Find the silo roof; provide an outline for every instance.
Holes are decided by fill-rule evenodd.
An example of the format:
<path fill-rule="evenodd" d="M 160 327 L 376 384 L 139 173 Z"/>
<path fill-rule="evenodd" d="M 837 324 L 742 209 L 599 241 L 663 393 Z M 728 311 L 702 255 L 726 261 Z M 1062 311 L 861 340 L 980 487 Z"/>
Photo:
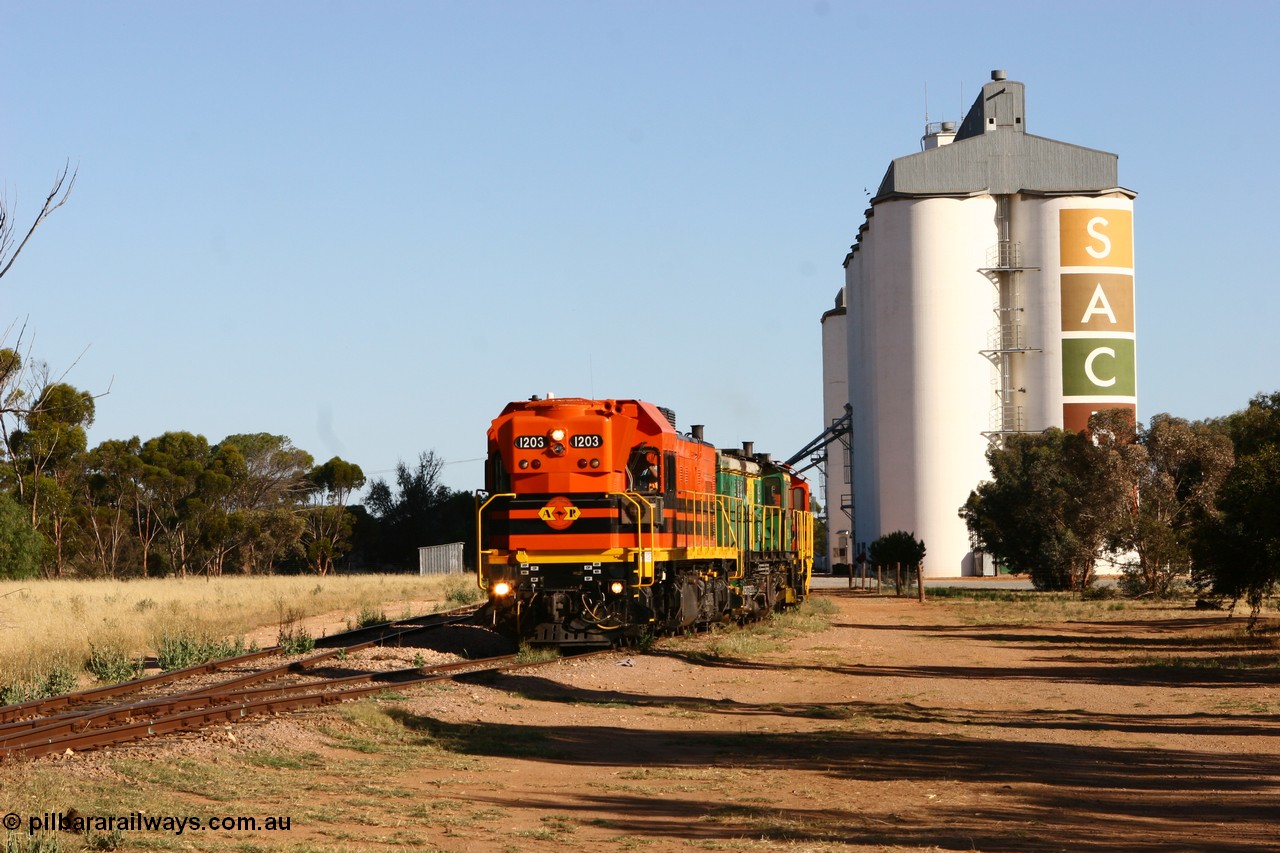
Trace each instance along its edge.
<path fill-rule="evenodd" d="M 894 197 L 1038 194 L 1098 194 L 1118 188 L 1118 158 L 1115 154 L 1027 134 L 1025 85 L 1009 79 L 1003 70 L 996 70 L 975 100 L 951 142 L 893 160 L 873 201 Z"/>
<path fill-rule="evenodd" d="M 873 201 L 890 197 L 996 195 L 1008 195 L 1020 193 L 1098 193 L 1118 188 L 1118 155 L 1028 134 L 1020 130 L 1002 128 L 966 138 L 958 138 L 950 144 L 894 159 L 891 163 Z"/>

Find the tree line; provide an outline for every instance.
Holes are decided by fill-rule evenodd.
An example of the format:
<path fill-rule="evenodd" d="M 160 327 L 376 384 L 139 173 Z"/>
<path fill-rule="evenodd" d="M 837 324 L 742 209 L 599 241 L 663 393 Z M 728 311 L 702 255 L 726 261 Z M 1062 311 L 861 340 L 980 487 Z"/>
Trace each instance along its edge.
<path fill-rule="evenodd" d="M 443 461 L 431 451 L 421 453 L 414 467 L 398 462 L 393 486 L 380 479 L 370 483 L 367 505 L 347 505 L 367 481 L 360 466 L 337 457 L 320 464 L 284 436 L 261 433 L 234 434 L 213 445 L 203 436 L 179 430 L 148 439 L 109 440 L 89 449 L 86 436 L 96 414 L 95 396 L 50 376 L 47 366 L 22 357 L 21 331 L 14 346 L 0 348 L 0 578 L 81 576 L 112 577 L 270 572 L 307 569 L 323 576 L 343 564 L 380 569 L 412 567 L 419 546 L 474 539 L 470 495 L 449 490 L 439 482 Z M 0 194 L 0 280 L 6 275 L 39 226 L 69 199 L 79 173 L 68 161 L 56 175 L 40 209 L 25 232 L 19 229 L 7 198 Z"/>
<path fill-rule="evenodd" d="M 367 482 L 360 465 L 335 457 L 320 463 L 284 436 L 261 433 L 236 434 L 212 444 L 204 436 L 178 430 L 148 439 L 107 440 L 89 449 L 86 431 L 95 418 L 96 400 L 91 394 L 60 381 L 49 381 L 43 364 L 28 370 L 17 349 L 0 350 L 0 577 L 115 577 L 309 571 L 323 576 L 342 566 L 400 570 L 416 566 L 418 546 L 470 539 L 471 495 L 452 491 L 439 482 L 443 461 L 431 451 L 423 452 L 413 466 L 399 462 L 392 482 L 372 480 L 365 505 L 348 505 Z"/>
<path fill-rule="evenodd" d="M 1050 431 L 1010 435 L 986 452 L 992 479 L 978 485 L 960 511 L 975 546 L 1011 570 L 1028 573 L 1037 588 L 1085 591 L 1092 583 L 1099 563 L 1110 560 L 1121 568 L 1123 585 L 1136 594 L 1165 594 L 1182 579 L 1189 579 L 1201 594 L 1249 604 L 1254 616 L 1280 583 L 1280 393 L 1255 395 L 1246 408 L 1224 417 L 1195 422 L 1161 413 L 1144 426 L 1135 423 L 1131 411 L 1116 409 L 1095 413 L 1086 432 Z"/>

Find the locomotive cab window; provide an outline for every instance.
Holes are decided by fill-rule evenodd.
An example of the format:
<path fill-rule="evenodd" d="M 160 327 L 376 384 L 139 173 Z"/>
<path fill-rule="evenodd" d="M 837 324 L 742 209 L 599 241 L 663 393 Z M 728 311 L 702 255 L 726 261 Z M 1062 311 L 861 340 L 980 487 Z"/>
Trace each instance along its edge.
<path fill-rule="evenodd" d="M 504 464 L 503 459 L 500 453 L 495 453 L 492 458 L 491 465 L 491 481 L 493 485 L 493 491 L 496 493 L 503 493 L 511 491 L 510 478 Z"/>
<path fill-rule="evenodd" d="M 650 447 L 641 446 L 633 449 L 630 454 L 627 465 L 628 488 L 635 491 L 646 492 L 657 492 L 659 485 L 659 454 L 657 450 Z"/>
<path fill-rule="evenodd" d="M 677 487 L 677 471 L 676 456 L 674 452 L 665 452 L 665 491 L 670 494 L 674 494 Z"/>

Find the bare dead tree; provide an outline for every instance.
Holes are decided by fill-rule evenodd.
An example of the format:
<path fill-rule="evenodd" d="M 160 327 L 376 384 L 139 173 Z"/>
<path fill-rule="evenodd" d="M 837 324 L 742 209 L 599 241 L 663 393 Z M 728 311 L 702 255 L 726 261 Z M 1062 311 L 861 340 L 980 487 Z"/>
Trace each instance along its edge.
<path fill-rule="evenodd" d="M 78 173 L 78 165 L 73 171 L 68 160 L 61 172 L 57 175 L 40 211 L 20 242 L 14 248 L 17 231 L 6 199 L 0 196 L 0 279 L 6 274 L 39 225 L 55 210 L 65 204 L 74 186 Z"/>

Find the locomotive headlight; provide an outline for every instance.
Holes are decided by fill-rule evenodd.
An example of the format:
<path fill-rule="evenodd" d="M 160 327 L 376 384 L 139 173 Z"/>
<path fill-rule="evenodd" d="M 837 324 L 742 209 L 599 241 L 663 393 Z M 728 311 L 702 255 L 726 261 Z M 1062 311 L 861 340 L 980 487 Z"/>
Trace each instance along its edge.
<path fill-rule="evenodd" d="M 523 470 L 529 468 L 529 460 L 525 459 L 521 459 L 518 464 L 518 467 Z"/>
<path fill-rule="evenodd" d="M 497 596 L 502 597 L 511 593 L 511 586 L 506 582 L 499 581 L 492 586 L 492 593 Z"/>
<path fill-rule="evenodd" d="M 565 430 L 556 428 L 558 429 L 552 429 L 549 435 L 553 442 L 562 442 L 565 437 Z"/>
<path fill-rule="evenodd" d="M 557 456 L 562 456 L 565 452 L 565 448 L 563 444 L 559 443 L 554 443 L 551 449 L 553 454 Z"/>
<path fill-rule="evenodd" d="M 590 468 L 596 469 L 600 467 L 600 463 L 599 459 L 594 458 L 590 460 Z"/>
<path fill-rule="evenodd" d="M 621 594 L 624 590 L 624 586 L 623 582 L 614 580 L 610 585 L 610 592 L 614 594 Z"/>

